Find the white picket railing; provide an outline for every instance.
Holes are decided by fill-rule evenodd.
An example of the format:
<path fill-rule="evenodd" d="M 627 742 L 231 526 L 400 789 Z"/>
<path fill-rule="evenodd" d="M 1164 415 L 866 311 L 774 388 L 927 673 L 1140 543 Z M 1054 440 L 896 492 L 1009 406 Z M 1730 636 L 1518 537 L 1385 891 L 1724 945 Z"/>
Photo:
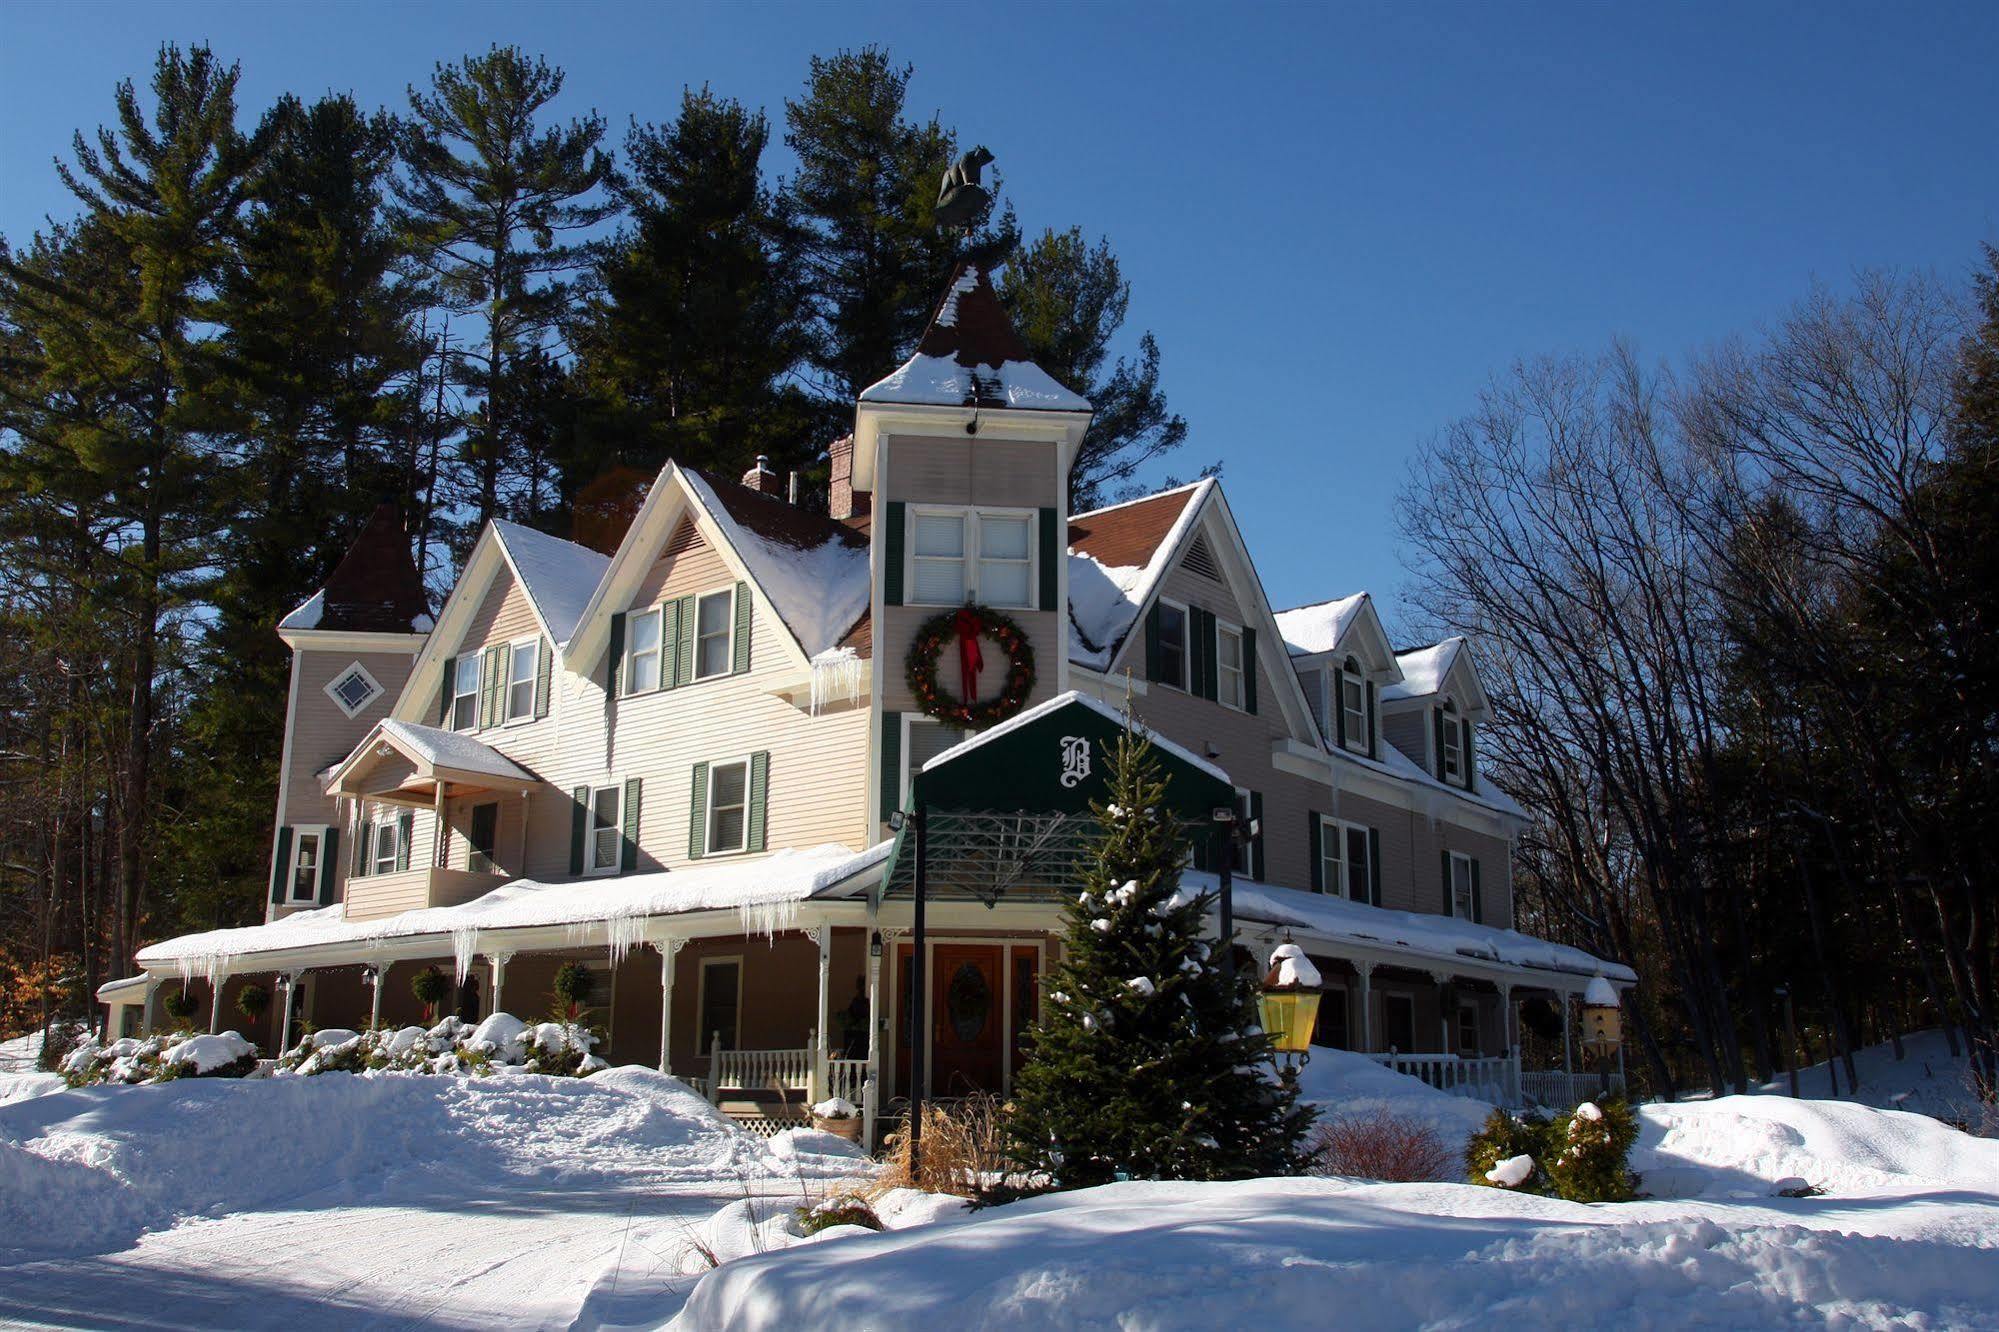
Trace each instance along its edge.
<path fill-rule="evenodd" d="M 828 1073 L 827 1098 L 843 1098 L 857 1107 L 862 1106 L 868 1066 L 866 1059 L 829 1059 L 827 1063 Z"/>
<path fill-rule="evenodd" d="M 1390 1052 L 1370 1054 L 1368 1058 L 1416 1078 L 1439 1091 L 1502 1105 L 1519 1104 L 1521 1085 L 1517 1060 L 1509 1056 L 1466 1058 L 1449 1054 L 1403 1054 Z"/>
<path fill-rule="evenodd" d="M 724 1091 L 786 1091 L 809 1092 L 812 1086 L 815 1051 L 810 1033 L 806 1047 L 786 1049 L 724 1050 L 718 1032 L 712 1036 L 707 1082 L 711 1101 L 717 1100 Z"/>
<path fill-rule="evenodd" d="M 1554 1109 L 1565 1109 L 1603 1094 L 1604 1081 L 1598 1073 L 1568 1072 L 1560 1070 L 1538 1070 L 1521 1073 L 1521 1089 L 1527 1102 Z M 1621 1095 L 1625 1093 L 1625 1080 L 1621 1074 L 1612 1073 L 1608 1079 L 1611 1092 Z"/>

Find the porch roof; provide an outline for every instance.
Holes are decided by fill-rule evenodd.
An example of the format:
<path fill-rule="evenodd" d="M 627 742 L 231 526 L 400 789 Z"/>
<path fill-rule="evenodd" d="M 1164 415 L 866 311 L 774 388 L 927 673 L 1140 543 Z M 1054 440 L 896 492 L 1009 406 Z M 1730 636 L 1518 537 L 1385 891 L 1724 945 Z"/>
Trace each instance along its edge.
<path fill-rule="evenodd" d="M 177 966 L 184 976 L 232 971 L 244 960 L 323 949 L 334 955 L 301 963 L 323 965 L 367 959 L 369 945 L 429 938 L 448 941 L 462 964 L 481 949 L 480 936 L 489 931 L 569 927 L 577 944 L 604 944 L 625 949 L 641 941 L 646 920 L 682 913 L 733 909 L 740 914 L 744 931 L 768 933 L 785 927 L 805 900 L 839 895 L 879 869 L 891 846 L 884 842 L 859 854 L 834 843 L 807 850 L 783 850 L 761 859 L 644 874 L 547 883 L 519 878 L 461 906 L 416 909 L 367 921 L 348 921 L 343 904 L 295 914 L 263 925 L 183 935 L 140 949 L 136 961 L 149 969 Z"/>
<path fill-rule="evenodd" d="M 376 725 L 348 756 L 335 766 L 326 786 L 332 795 L 434 799 L 438 783 L 465 792 L 493 789 L 522 790 L 538 785 L 538 779 L 519 763 L 475 737 L 432 726 L 387 718 Z M 366 778 L 376 759 L 396 753 L 409 762 L 413 771 L 394 785 L 379 789 L 369 787 Z"/>
<path fill-rule="evenodd" d="M 1362 946 L 1376 952 L 1406 956 L 1412 968 L 1427 969 L 1438 964 L 1461 964 L 1468 961 L 1530 971 L 1557 973 L 1585 980 L 1600 974 L 1620 984 L 1635 984 L 1636 974 L 1628 967 L 1598 958 L 1588 952 L 1526 934 L 1441 915 L 1398 911 L 1369 905 L 1326 894 L 1235 878 L 1231 890 L 1236 920 L 1282 927 L 1295 932 L 1307 946 L 1314 940 Z M 1190 870 L 1183 873 L 1183 883 L 1199 891 L 1216 891 L 1219 883 L 1213 874 Z"/>

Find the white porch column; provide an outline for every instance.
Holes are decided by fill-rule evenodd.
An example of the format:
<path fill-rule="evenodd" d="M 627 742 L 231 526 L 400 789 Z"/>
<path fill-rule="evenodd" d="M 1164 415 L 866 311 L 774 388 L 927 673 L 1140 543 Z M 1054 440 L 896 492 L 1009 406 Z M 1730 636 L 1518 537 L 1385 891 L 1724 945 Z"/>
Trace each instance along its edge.
<path fill-rule="evenodd" d="M 224 988 L 229 975 L 227 971 L 218 969 L 211 974 L 211 1014 L 209 1033 L 214 1034 L 218 1032 Z"/>
<path fill-rule="evenodd" d="M 149 1037 L 154 1033 L 155 1017 L 155 1000 L 158 983 L 158 978 L 148 971 L 145 976 L 144 996 L 142 1002 L 142 1036 Z"/>
<path fill-rule="evenodd" d="M 441 777 L 435 780 L 434 795 L 434 821 L 432 866 L 439 869 L 448 868 L 448 839 L 446 823 L 446 783 Z"/>
<path fill-rule="evenodd" d="M 1431 971 L 1430 975 L 1436 987 L 1439 1010 L 1440 1032 L 1439 1052 L 1446 1055 L 1456 1053 L 1456 1042 L 1454 1030 L 1455 1013 L 1449 1010 L 1454 1006 L 1447 1001 L 1451 998 L 1449 993 L 1452 973 L 1441 971 Z"/>
<path fill-rule="evenodd" d="M 680 937 L 665 937 L 653 940 L 653 946 L 661 960 L 661 1006 L 658 1071 L 665 1075 L 670 1073 L 670 1046 L 674 980 L 677 955 L 687 941 Z"/>
<path fill-rule="evenodd" d="M 1515 1038 L 1514 1025 L 1513 986 L 1509 981 L 1496 982 L 1500 1003 L 1502 1053 L 1508 1061 L 1506 1079 L 1509 1098 L 1517 1105 L 1520 1099 L 1519 1090 L 1520 1071 L 1518 1046 Z"/>
<path fill-rule="evenodd" d="M 277 999 L 281 1009 L 278 1047 L 277 1054 L 283 1055 L 290 1047 L 291 1018 L 294 992 L 299 980 L 300 972 L 283 972 L 279 978 Z"/>
<path fill-rule="evenodd" d="M 1557 992 L 1562 1012 L 1563 1046 L 1563 1069 L 1566 1074 L 1573 1074 L 1571 1047 L 1571 1000 L 1572 996 L 1566 991 Z"/>
<path fill-rule="evenodd" d="M 1371 1053 L 1374 1049 L 1371 1008 L 1371 978 L 1376 965 L 1370 961 L 1357 961 L 1353 963 L 1358 979 L 1357 993 L 1358 997 L 1360 1052 Z"/>
<path fill-rule="evenodd" d="M 497 952 L 488 954 L 491 976 L 491 1000 L 492 1012 L 497 1013 L 503 1011 L 503 989 L 506 966 L 511 957 L 510 952 Z"/>
<path fill-rule="evenodd" d="M 868 1065 L 864 1090 L 863 1121 L 864 1145 L 871 1146 L 875 1141 L 875 1124 L 884 1100 L 882 1077 L 882 1038 L 887 1028 L 888 1017 L 883 1010 L 881 1001 L 882 987 L 881 980 L 884 969 L 894 965 L 896 942 L 905 932 L 901 927 L 875 929 L 870 936 L 870 948 L 875 937 L 882 940 L 881 957 L 870 955 L 867 972 L 869 1025 L 867 1055 Z"/>
<path fill-rule="evenodd" d="M 371 986 L 372 991 L 370 1025 L 371 1029 L 379 1029 L 381 1024 L 381 1010 L 382 992 L 391 963 L 383 960 L 372 965 L 371 970 L 372 977 Z"/>
<path fill-rule="evenodd" d="M 818 981 L 816 1038 L 814 1052 L 812 1104 L 817 1104 L 830 1096 L 830 1044 L 828 1035 L 830 1011 L 831 945 L 831 925 L 823 924 L 806 932 L 814 939 L 818 949 Z"/>

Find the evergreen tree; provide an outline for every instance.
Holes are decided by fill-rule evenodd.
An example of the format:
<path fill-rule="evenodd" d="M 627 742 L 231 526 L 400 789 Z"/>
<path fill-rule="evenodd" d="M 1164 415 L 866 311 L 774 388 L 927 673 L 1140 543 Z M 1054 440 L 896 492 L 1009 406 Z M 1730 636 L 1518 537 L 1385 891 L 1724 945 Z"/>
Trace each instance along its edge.
<path fill-rule="evenodd" d="M 573 315 L 579 277 L 594 261 L 595 245 L 583 235 L 615 214 L 616 204 L 599 191 L 614 180 L 611 159 L 600 147 L 606 124 L 595 113 L 562 126 L 537 123 L 564 86 L 564 73 L 511 47 L 494 47 L 487 54 L 436 67 L 429 92 L 409 91 L 413 120 L 405 126 L 402 148 L 407 170 L 394 186 L 399 220 L 447 310 L 482 321 L 481 342 L 454 357 L 459 385 L 472 402 L 461 446 L 468 520 L 459 534 L 460 553 L 490 518 L 534 515 L 547 505 L 539 483 L 553 472 L 544 439 L 521 397 L 523 375 L 541 373 L 532 365 L 539 353 L 560 342 L 561 326 Z"/>
<path fill-rule="evenodd" d="M 759 165 L 770 134 L 766 117 L 704 90 L 684 92 L 679 116 L 669 125 L 633 125 L 625 147 L 627 184 L 620 193 L 634 223 L 605 253 L 600 275 L 602 297 L 577 337 L 578 375 L 585 397 L 584 435 L 573 459 L 565 459 L 564 495 L 574 495 L 616 462 L 635 467 L 650 477 L 668 457 L 733 476 L 764 454 L 782 470 L 811 462 L 818 408 L 788 377 L 806 354 L 808 325 L 795 232 L 786 222 L 786 203 L 763 185 Z"/>
<path fill-rule="evenodd" d="M 1034 361 L 1061 383 L 1090 400 L 1096 412 L 1070 472 L 1070 511 L 1078 513 L 1127 496 L 1139 468 L 1180 448 L 1188 430 L 1183 418 L 1170 412 L 1159 384 L 1160 352 L 1151 332 L 1141 335 L 1136 359 L 1119 358 L 1106 370 L 1111 345 L 1126 319 L 1131 289 L 1106 239 L 1090 247 L 1077 227 L 1064 232 L 1049 230 L 1011 258 L 997 291 Z M 1205 469 L 1203 475 L 1220 472 L 1218 464 Z"/>
<path fill-rule="evenodd" d="M 1311 1114 L 1296 1103 L 1296 1088 L 1277 1076 L 1270 1043 L 1255 1022 L 1253 975 L 1223 966 L 1222 947 L 1204 938 L 1212 896 L 1179 886 L 1185 843 L 1165 806 L 1166 784 L 1148 741 L 1128 731 L 1114 749 L 1109 774 L 1110 801 L 1094 810 L 1104 826 L 1081 892 L 1067 907 L 1063 959 L 1049 979 L 1043 1015 L 1031 1032 L 1031 1053 L 1017 1077 L 1009 1130 L 1020 1166 L 1069 1188 L 1105 1183 L 1120 1175 L 1152 1179 L 1228 1179 L 1294 1173 L 1303 1167 L 1300 1143 Z"/>
<path fill-rule="evenodd" d="M 821 392 L 845 405 L 901 363 L 914 347 L 957 258 L 968 253 L 991 265 L 1011 249 L 1018 236 L 1010 211 L 1003 211 L 964 246 L 935 227 L 935 202 L 943 174 L 956 155 L 956 137 L 935 119 L 916 123 L 904 117 L 910 66 L 894 67 L 886 50 L 870 47 L 812 59 L 804 97 L 786 103 L 787 142 L 800 160 L 788 194 L 806 231 L 805 256 L 817 321 L 808 360 Z"/>

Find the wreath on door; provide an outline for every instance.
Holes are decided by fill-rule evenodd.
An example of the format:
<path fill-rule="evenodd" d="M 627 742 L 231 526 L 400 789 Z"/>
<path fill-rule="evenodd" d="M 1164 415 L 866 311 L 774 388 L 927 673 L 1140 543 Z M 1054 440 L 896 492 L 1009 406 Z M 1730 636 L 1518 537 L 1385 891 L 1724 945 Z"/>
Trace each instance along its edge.
<path fill-rule="evenodd" d="M 978 731 L 1012 718 L 1022 710 L 1035 682 L 1034 655 L 1024 632 L 1012 618 L 989 608 L 970 603 L 935 616 L 920 625 L 906 658 L 906 682 L 920 709 L 928 716 Z M 981 639 L 992 638 L 1006 656 L 1005 673 L 997 696 L 979 699 L 977 679 L 984 666 Z M 960 692 L 957 698 L 946 695 L 939 684 L 939 671 L 944 654 L 955 646 L 958 657 Z"/>

